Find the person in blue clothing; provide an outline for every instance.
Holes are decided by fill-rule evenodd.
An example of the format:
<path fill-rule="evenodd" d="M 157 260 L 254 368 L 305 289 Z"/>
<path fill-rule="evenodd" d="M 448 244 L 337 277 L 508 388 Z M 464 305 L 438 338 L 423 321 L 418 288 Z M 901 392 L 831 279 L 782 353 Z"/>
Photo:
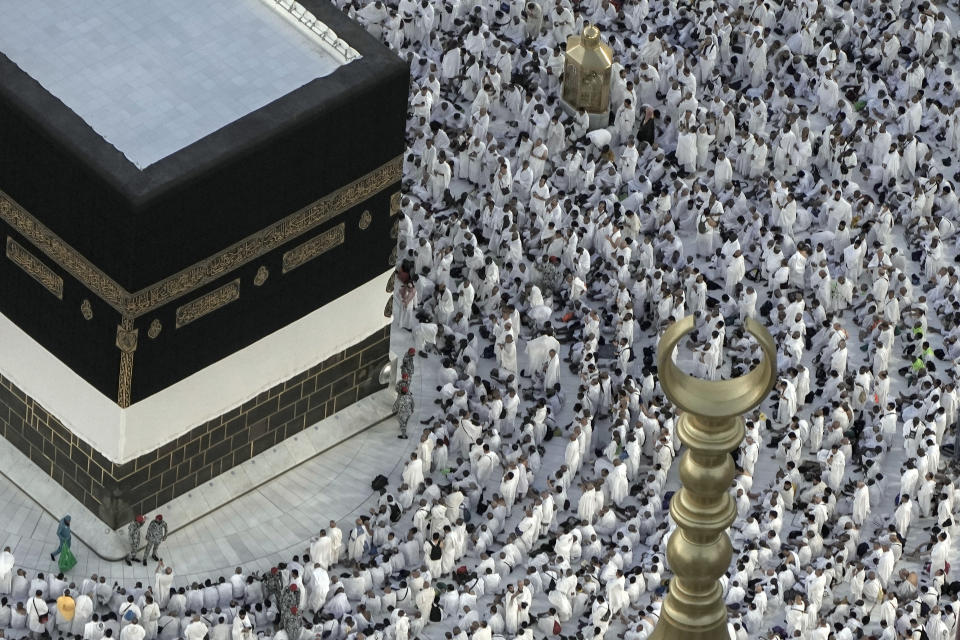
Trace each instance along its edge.
<path fill-rule="evenodd" d="M 66 514 L 59 522 L 57 530 L 57 534 L 59 541 L 57 549 L 49 555 L 54 562 L 60 553 L 64 543 L 66 543 L 69 547 L 71 540 L 71 532 L 70 528 L 71 516 Z"/>

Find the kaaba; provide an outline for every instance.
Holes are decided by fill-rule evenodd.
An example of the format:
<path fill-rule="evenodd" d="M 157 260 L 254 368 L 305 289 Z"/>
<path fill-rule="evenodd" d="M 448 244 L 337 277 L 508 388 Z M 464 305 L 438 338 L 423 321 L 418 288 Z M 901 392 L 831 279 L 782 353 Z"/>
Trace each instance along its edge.
<path fill-rule="evenodd" d="M 389 357 L 389 278 L 393 267 L 409 77 L 406 64 L 337 8 L 322 0 L 102 0 L 91 4 L 44 1 L 0 6 L 0 229 L 5 255 L 0 261 L 0 430 L 8 441 L 113 529 L 132 513 L 147 513 L 381 388 L 377 375 Z"/>

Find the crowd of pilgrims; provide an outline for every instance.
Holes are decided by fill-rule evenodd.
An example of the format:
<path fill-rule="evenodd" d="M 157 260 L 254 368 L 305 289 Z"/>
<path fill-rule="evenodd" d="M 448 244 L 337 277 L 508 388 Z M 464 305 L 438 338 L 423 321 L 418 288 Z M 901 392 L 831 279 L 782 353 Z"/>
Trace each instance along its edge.
<path fill-rule="evenodd" d="M 778 348 L 778 381 L 767 403 L 745 418 L 747 435 L 736 457 L 734 559 L 722 583 L 732 639 L 953 639 L 960 614 L 954 547 L 960 498 L 956 483 L 960 295 L 956 156 L 960 146 L 956 8 L 919 0 L 699 0 L 535 0 L 527 4 L 478 0 L 336 0 L 338 5 L 409 61 L 412 74 L 393 320 L 409 343 L 397 391 L 411 394 L 413 449 L 369 516 L 326 528 L 293 560 L 264 575 L 238 573 L 187 588 L 158 566 L 158 584 L 125 589 L 93 578 L 72 583 L 60 576 L 28 578 L 8 553 L 0 554 L 0 623 L 8 632 L 132 640 L 245 640 L 249 637 L 358 639 L 648 638 L 657 622 L 667 584 L 666 543 L 675 530 L 666 507 L 679 482 L 669 471 L 680 450 L 674 412 L 658 384 L 654 356 L 658 334 L 672 321 L 693 313 L 697 328 L 677 360 L 687 371 L 708 379 L 736 377 L 756 364 L 760 349 L 741 326 L 751 316 L 771 330 Z M 559 100 L 566 38 L 597 24 L 614 51 L 609 127 L 589 132 L 586 112 L 563 112 Z M 59 599 L 71 599 L 72 619 L 60 613 Z"/>

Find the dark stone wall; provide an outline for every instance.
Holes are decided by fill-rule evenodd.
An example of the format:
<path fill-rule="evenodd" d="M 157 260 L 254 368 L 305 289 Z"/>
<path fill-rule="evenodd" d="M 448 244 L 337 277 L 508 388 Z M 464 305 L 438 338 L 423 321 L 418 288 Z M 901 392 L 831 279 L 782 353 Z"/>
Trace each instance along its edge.
<path fill-rule="evenodd" d="M 390 329 L 389 325 L 358 344 L 279 384 L 232 410 L 192 429 L 182 436 L 125 464 L 115 464 L 80 439 L 35 401 L 6 378 L 0 375 L 0 434 L 114 530 L 129 521 L 135 513 L 149 512 L 372 393 L 383 388 L 378 382 L 379 371 L 389 358 Z"/>

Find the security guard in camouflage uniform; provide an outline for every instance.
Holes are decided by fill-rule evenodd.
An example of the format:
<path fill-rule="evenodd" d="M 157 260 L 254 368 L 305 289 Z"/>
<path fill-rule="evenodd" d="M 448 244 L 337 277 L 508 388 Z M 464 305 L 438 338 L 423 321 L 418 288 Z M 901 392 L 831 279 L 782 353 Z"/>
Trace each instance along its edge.
<path fill-rule="evenodd" d="M 536 264 L 536 268 L 539 273 L 539 277 L 536 281 L 540 284 L 540 287 L 545 295 L 547 292 L 554 293 L 559 289 L 562 282 L 562 275 L 561 266 L 558 258 L 554 256 L 547 257 L 545 256 L 543 260 Z"/>
<path fill-rule="evenodd" d="M 146 533 L 146 539 L 147 543 L 143 559 L 143 564 L 147 565 L 147 557 L 150 556 L 154 561 L 159 561 L 157 554 L 159 544 L 167 538 L 168 526 L 163 520 L 163 516 L 158 514 L 155 519 L 148 526 Z"/>
<path fill-rule="evenodd" d="M 406 374 L 412 381 L 415 367 L 415 362 L 414 357 L 416 354 L 416 348 L 410 348 L 404 356 L 400 368 L 401 374 Z"/>
<path fill-rule="evenodd" d="M 294 606 L 284 612 L 287 614 L 283 616 L 282 627 L 286 633 L 288 640 L 298 640 L 302 631 L 303 622 L 298 612 L 298 608 Z"/>
<path fill-rule="evenodd" d="M 282 590 L 282 577 L 277 567 L 272 567 L 270 572 L 264 575 L 261 579 L 264 590 L 271 602 L 279 606 L 279 596 Z"/>
<path fill-rule="evenodd" d="M 281 616 L 280 623 L 281 627 L 285 627 L 287 619 L 291 616 L 291 612 L 295 612 L 300 602 L 300 595 L 296 584 L 292 584 L 286 589 L 282 590 L 278 598 L 277 606 Z M 299 617 L 294 613 L 292 617 Z"/>
<path fill-rule="evenodd" d="M 134 521 L 128 525 L 128 539 L 130 547 L 130 551 L 124 560 L 128 566 L 132 566 L 132 561 L 138 561 L 136 555 L 140 546 L 141 536 L 141 530 L 145 520 L 143 515 L 137 515 Z"/>
<path fill-rule="evenodd" d="M 400 431 L 398 438 L 403 439 L 407 439 L 406 427 L 407 423 L 414 412 L 414 400 L 407 385 L 401 384 L 398 396 L 393 406 L 393 410 L 397 413 L 397 417 Z"/>

